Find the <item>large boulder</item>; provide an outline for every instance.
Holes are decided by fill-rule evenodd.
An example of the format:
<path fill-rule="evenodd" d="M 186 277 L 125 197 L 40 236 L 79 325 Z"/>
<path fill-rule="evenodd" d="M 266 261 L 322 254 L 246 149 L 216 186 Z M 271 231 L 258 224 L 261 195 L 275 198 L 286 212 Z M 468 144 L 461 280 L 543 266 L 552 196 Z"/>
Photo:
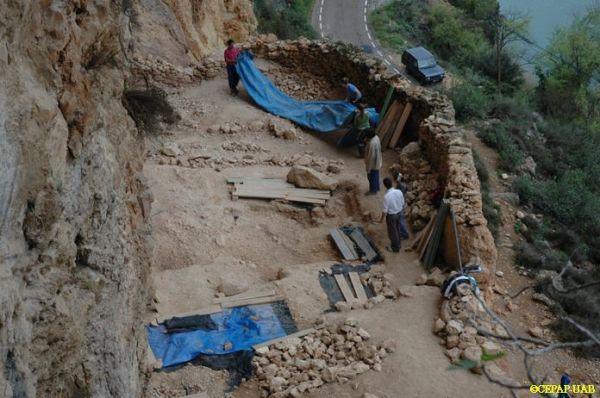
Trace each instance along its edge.
<path fill-rule="evenodd" d="M 328 190 L 334 190 L 337 186 L 337 181 L 334 179 L 322 173 L 316 171 L 308 167 L 302 166 L 293 166 L 287 176 L 287 181 L 300 188 L 306 188 Z"/>

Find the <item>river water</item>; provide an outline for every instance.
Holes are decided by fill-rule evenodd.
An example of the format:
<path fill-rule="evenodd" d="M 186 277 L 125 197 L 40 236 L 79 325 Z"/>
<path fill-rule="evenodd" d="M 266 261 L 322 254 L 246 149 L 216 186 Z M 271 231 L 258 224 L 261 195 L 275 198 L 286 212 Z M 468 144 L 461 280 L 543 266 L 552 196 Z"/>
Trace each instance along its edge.
<path fill-rule="evenodd" d="M 555 29 L 561 27 L 568 27 L 576 16 L 583 16 L 590 8 L 593 4 L 599 4 L 599 0 L 499 0 L 502 12 L 515 11 L 526 14 L 530 17 L 529 33 L 528 37 L 538 46 L 544 48 L 547 46 Z M 530 46 L 526 50 L 528 57 L 539 52 L 539 50 Z"/>

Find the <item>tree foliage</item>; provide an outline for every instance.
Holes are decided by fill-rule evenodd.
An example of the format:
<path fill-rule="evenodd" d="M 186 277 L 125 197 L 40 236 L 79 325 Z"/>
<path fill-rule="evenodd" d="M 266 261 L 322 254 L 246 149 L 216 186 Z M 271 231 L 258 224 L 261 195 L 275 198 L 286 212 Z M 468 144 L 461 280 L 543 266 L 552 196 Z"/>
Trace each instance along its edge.
<path fill-rule="evenodd" d="M 577 18 L 570 27 L 557 29 L 547 49 L 536 61 L 540 84 L 538 89 L 540 101 L 544 111 L 556 116 L 568 118 L 575 117 L 599 118 L 600 112 L 600 8 L 595 8 L 584 16 Z"/>
<path fill-rule="evenodd" d="M 258 29 L 260 33 L 272 33 L 281 39 L 295 39 L 301 37 L 305 37 L 310 39 L 316 37 L 316 33 L 310 24 L 310 15 L 314 0 L 296 0 L 289 2 L 282 0 L 254 0 L 254 11 L 258 21 Z"/>

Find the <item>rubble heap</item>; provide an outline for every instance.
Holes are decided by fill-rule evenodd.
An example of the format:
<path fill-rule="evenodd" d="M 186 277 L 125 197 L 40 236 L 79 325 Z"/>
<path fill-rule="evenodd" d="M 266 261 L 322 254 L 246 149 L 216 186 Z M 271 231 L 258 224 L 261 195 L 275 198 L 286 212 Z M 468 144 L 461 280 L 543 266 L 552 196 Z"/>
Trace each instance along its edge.
<path fill-rule="evenodd" d="M 432 192 L 437 188 L 438 174 L 433 172 L 430 164 L 426 159 L 418 143 L 414 141 L 403 148 L 400 155 L 398 164 L 394 164 L 390 169 L 390 174 L 395 175 L 397 171 L 402 173 L 402 181 L 407 184 L 408 190 L 405 196 L 407 209 L 405 214 L 413 232 L 417 232 L 424 228 L 431 218 L 435 209 L 431 199 Z"/>
<path fill-rule="evenodd" d="M 490 319 L 481 304 L 477 299 L 468 284 L 458 285 L 458 294 L 447 300 L 443 301 L 439 317 L 434 322 L 434 333 L 442 338 L 442 343 L 446 348 L 445 352 L 452 363 L 456 364 L 463 359 L 473 361 L 474 365 L 470 370 L 475 373 L 482 374 L 484 369 L 493 378 L 511 384 L 517 384 L 493 361 L 482 362 L 482 354 L 492 357 L 499 354 L 503 349 L 501 345 L 486 337 L 490 335 L 508 337 L 504 328 Z"/>
<path fill-rule="evenodd" d="M 314 75 L 303 69 L 291 68 L 281 67 L 283 68 L 272 69 L 268 71 L 267 75 L 274 83 L 277 87 L 290 96 L 302 100 L 312 100 L 335 99 L 331 96 L 337 91 L 340 91 L 325 79 Z"/>
<path fill-rule="evenodd" d="M 333 324 L 317 328 L 315 332 L 301 337 L 292 337 L 268 347 L 263 347 L 256 350 L 256 355 L 253 359 L 253 365 L 260 384 L 262 397 L 278 398 L 299 397 L 304 393 L 315 389 L 327 383 L 339 382 L 343 384 L 358 375 L 370 370 L 381 371 L 383 359 L 389 354 L 394 352 L 396 348 L 395 342 L 391 340 L 386 341 L 381 344 L 374 344 L 369 333 L 358 325 L 357 320 L 347 319 L 342 325 Z"/>

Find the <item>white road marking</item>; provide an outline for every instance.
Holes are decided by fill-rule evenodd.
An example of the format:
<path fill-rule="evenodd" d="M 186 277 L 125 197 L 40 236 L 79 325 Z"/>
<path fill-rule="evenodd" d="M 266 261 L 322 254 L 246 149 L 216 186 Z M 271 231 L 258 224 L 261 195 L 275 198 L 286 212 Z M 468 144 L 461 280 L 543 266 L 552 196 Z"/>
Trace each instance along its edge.
<path fill-rule="evenodd" d="M 368 37 L 371 42 L 373 41 L 369 31 L 367 31 L 367 33 Z"/>
<path fill-rule="evenodd" d="M 386 64 L 391 66 L 391 64 L 389 60 L 385 59 L 384 60 L 384 61 Z"/>
<path fill-rule="evenodd" d="M 382 57 L 383 57 L 383 53 L 379 50 L 377 50 L 378 55 Z"/>
<path fill-rule="evenodd" d="M 322 24 L 322 20 L 324 1 L 326 0 L 321 0 L 320 4 L 319 13 L 319 26 L 321 38 L 325 38 L 325 37 Z"/>

